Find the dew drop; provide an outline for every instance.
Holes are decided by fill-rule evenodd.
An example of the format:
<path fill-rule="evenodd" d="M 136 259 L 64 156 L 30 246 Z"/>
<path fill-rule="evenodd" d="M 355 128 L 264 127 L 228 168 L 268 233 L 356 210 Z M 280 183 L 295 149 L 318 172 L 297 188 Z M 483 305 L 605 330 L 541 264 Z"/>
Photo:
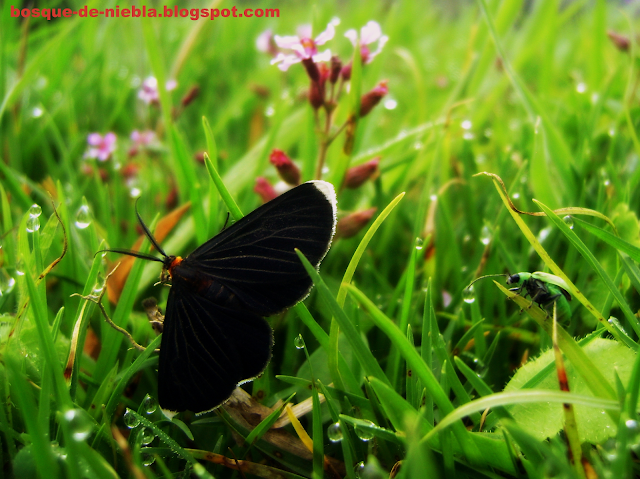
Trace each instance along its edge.
<path fill-rule="evenodd" d="M 487 245 L 491 242 L 492 236 L 491 232 L 488 226 L 485 225 L 481 230 L 480 237 L 480 242 L 486 246 Z"/>
<path fill-rule="evenodd" d="M 94 426 L 92 421 L 87 412 L 81 409 L 69 409 L 64 414 L 64 419 L 68 422 L 72 437 L 76 441 L 83 441 L 87 439 L 91 433 Z"/>
<path fill-rule="evenodd" d="M 472 132 L 468 131 L 465 131 L 463 134 L 463 139 L 469 141 L 474 139 L 475 137 L 475 136 Z"/>
<path fill-rule="evenodd" d="M 462 121 L 461 124 L 462 129 L 466 130 L 470 130 L 472 126 L 472 123 L 469 119 Z"/>
<path fill-rule="evenodd" d="M 24 265 L 22 260 L 19 260 L 16 265 L 16 267 L 15 271 L 18 276 L 22 276 L 25 274 L 24 271 Z"/>
<path fill-rule="evenodd" d="M 630 432 L 636 433 L 639 431 L 639 427 L 638 422 L 632 419 L 630 419 L 625 422 L 625 425 Z"/>
<path fill-rule="evenodd" d="M 355 465 L 354 469 L 355 477 L 358 479 L 362 479 L 366 476 L 364 476 L 365 469 L 365 465 L 363 461 L 361 461 Z"/>
<path fill-rule="evenodd" d="M 31 216 L 31 214 L 27 220 L 26 227 L 26 231 L 29 233 L 34 233 L 34 232 L 39 230 L 40 228 L 40 221 L 38 216 Z"/>
<path fill-rule="evenodd" d="M 576 91 L 579 93 L 583 93 L 587 91 L 587 85 L 583 82 L 579 82 L 576 87 Z"/>
<path fill-rule="evenodd" d="M 567 215 L 563 217 L 563 219 L 564 223 L 571 229 L 575 228 L 574 227 L 574 222 L 573 218 L 569 215 Z"/>
<path fill-rule="evenodd" d="M 305 347 L 305 343 L 302 334 L 299 334 L 294 340 L 294 344 L 297 349 L 304 349 Z"/>
<path fill-rule="evenodd" d="M 388 110 L 393 110 L 397 107 L 398 103 L 395 99 L 391 98 L 388 98 L 384 103 L 384 108 Z"/>
<path fill-rule="evenodd" d="M 33 217 L 37 218 L 38 217 L 41 215 L 42 211 L 41 207 L 37 204 L 34 204 L 30 207 L 29 214 L 32 218 Z"/>
<path fill-rule="evenodd" d="M 82 205 L 79 208 L 76 213 L 75 226 L 79 229 L 86 229 L 91 223 L 91 216 L 89 206 L 83 201 Z"/>
<path fill-rule="evenodd" d="M 97 279 L 92 292 L 95 295 L 99 296 L 103 290 L 105 285 L 105 281 L 101 274 L 98 274 Z"/>
<path fill-rule="evenodd" d="M 328 428 L 327 435 L 330 441 L 335 443 L 340 442 L 343 438 L 343 434 L 340 422 L 332 423 Z"/>
<path fill-rule="evenodd" d="M 8 272 L 4 269 L 0 269 L 0 296 L 8 295 L 12 291 L 14 287 L 16 282 L 14 278 L 10 276 Z"/>
<path fill-rule="evenodd" d="M 147 427 L 144 427 L 141 432 L 140 439 L 141 444 L 146 446 L 146 445 L 150 444 L 154 440 L 156 436 L 152 429 Z"/>
<path fill-rule="evenodd" d="M 612 316 L 608 319 L 608 323 L 618 328 L 618 329 L 626 334 L 626 332 L 625 330 L 618 319 Z"/>
<path fill-rule="evenodd" d="M 361 440 L 366 442 L 370 440 L 374 437 L 374 434 L 370 427 L 375 427 L 375 424 L 371 421 L 367 420 L 363 420 L 367 427 L 358 425 L 356 425 L 354 429 L 356 434 Z"/>
<path fill-rule="evenodd" d="M 552 231 L 551 227 L 547 227 L 540 230 L 540 231 L 538 235 L 538 240 L 540 243 L 544 242 L 551 232 Z"/>
<path fill-rule="evenodd" d="M 415 249 L 418 251 L 422 250 L 424 245 L 424 241 L 422 238 L 416 237 L 414 244 L 415 245 Z"/>
<path fill-rule="evenodd" d="M 463 291 L 463 301 L 468 304 L 472 304 L 475 300 L 475 293 L 474 286 L 469 286 L 471 287 L 467 288 Z"/>
<path fill-rule="evenodd" d="M 157 410 L 158 404 L 155 398 L 147 394 L 144 399 L 143 402 L 143 407 L 147 414 L 151 414 L 155 412 Z"/>
<path fill-rule="evenodd" d="M 130 188 L 129 193 L 130 197 L 135 199 L 141 196 L 141 189 L 135 186 Z"/>
<path fill-rule="evenodd" d="M 141 459 L 142 465 L 147 467 L 151 465 L 155 462 L 155 456 L 152 454 L 144 451 L 144 447 L 141 453 Z"/>
<path fill-rule="evenodd" d="M 270 105 L 265 110 L 265 115 L 266 117 L 270 117 L 274 116 L 275 112 L 275 111 L 274 107 Z"/>
<path fill-rule="evenodd" d="M 140 424 L 140 421 L 128 407 L 123 415 L 123 419 L 125 424 L 128 428 L 132 429 L 136 427 Z"/>

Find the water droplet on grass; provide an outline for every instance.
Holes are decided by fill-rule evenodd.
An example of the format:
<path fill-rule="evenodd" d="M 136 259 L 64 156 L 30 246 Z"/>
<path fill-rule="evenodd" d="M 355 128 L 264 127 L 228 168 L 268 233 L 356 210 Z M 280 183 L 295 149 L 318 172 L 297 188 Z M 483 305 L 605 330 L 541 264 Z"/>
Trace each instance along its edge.
<path fill-rule="evenodd" d="M 355 430 L 356 435 L 363 441 L 367 441 L 371 440 L 374 436 L 373 431 L 367 427 L 356 425 Z M 364 420 L 367 426 L 374 427 L 376 426 L 372 421 Z"/>
<path fill-rule="evenodd" d="M 42 211 L 41 207 L 37 204 L 34 204 L 30 207 L 29 214 L 32 218 L 33 217 L 37 218 L 38 217 L 41 215 Z"/>
<path fill-rule="evenodd" d="M 91 217 L 89 207 L 84 201 L 83 203 L 76 212 L 75 225 L 78 229 L 86 229 L 91 223 Z"/>
<path fill-rule="evenodd" d="M 305 347 L 305 343 L 302 334 L 299 334 L 294 340 L 294 344 L 297 349 L 304 349 Z"/>
<path fill-rule="evenodd" d="M 123 419 L 125 424 L 128 428 L 132 429 L 136 427 L 140 424 L 140 421 L 128 407 L 123 415 Z"/>
<path fill-rule="evenodd" d="M 151 414 L 157 410 L 158 404 L 155 398 L 154 398 L 148 394 L 144 397 L 143 403 L 143 407 L 147 414 Z"/>
<path fill-rule="evenodd" d="M 87 439 L 93 430 L 94 425 L 87 412 L 82 409 L 69 409 L 64 414 L 64 418 L 68 423 L 73 439 L 77 441 L 83 441 Z"/>
<path fill-rule="evenodd" d="M 140 437 L 140 441 L 142 445 L 146 445 L 150 444 L 154 440 L 156 436 L 152 429 L 147 427 L 145 427 L 144 429 L 143 427 Z"/>
<path fill-rule="evenodd" d="M 336 443 L 336 442 L 340 442 L 343 438 L 343 433 L 341 427 L 341 423 L 337 422 L 332 424 L 328 427 L 327 434 L 327 435 L 330 441 Z"/>
<path fill-rule="evenodd" d="M 468 288 L 466 288 L 463 292 L 463 301 L 466 303 L 470 304 L 474 302 L 475 300 L 475 294 L 474 287 L 472 286 Z"/>
<path fill-rule="evenodd" d="M 574 222 L 573 218 L 569 215 L 567 215 L 563 217 L 563 219 L 564 223 L 571 229 L 575 228 L 574 227 Z"/>

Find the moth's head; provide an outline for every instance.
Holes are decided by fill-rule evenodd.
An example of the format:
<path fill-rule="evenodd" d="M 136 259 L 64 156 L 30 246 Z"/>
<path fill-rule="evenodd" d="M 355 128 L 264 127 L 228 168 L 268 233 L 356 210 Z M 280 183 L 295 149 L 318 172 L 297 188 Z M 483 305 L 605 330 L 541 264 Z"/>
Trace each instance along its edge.
<path fill-rule="evenodd" d="M 174 268 L 180 264 L 183 260 L 183 258 L 179 256 L 172 255 L 170 256 L 166 256 L 163 260 L 163 268 L 161 274 L 161 282 L 166 282 L 173 276 Z"/>

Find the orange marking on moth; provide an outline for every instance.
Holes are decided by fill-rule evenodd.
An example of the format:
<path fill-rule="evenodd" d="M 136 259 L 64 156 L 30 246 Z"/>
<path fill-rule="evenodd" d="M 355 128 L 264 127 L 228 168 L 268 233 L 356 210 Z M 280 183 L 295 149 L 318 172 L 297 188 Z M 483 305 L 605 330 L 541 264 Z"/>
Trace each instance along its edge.
<path fill-rule="evenodd" d="M 169 275 L 172 277 L 173 277 L 173 269 L 179 265 L 183 260 L 183 258 L 179 256 L 176 256 L 174 260 L 173 260 L 168 268 Z"/>

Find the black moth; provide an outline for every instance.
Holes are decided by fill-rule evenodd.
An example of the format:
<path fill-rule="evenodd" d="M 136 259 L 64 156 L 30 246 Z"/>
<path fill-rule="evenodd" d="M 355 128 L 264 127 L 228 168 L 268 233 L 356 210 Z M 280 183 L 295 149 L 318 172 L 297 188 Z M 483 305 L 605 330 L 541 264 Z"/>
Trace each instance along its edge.
<path fill-rule="evenodd" d="M 158 369 L 158 398 L 161 408 L 167 413 L 190 410 L 196 413 L 204 413 L 217 407 L 228 399 L 237 385 L 255 378 L 263 372 L 270 360 L 274 334 L 264 317 L 280 312 L 305 298 L 312 287 L 312 282 L 294 250 L 299 249 L 316 268 L 328 251 L 336 227 L 336 195 L 332 185 L 323 181 L 310 181 L 294 188 L 260 207 L 203 244 L 185 258 L 166 255 L 139 217 L 145 233 L 163 258 L 121 250 L 109 250 L 163 263 L 163 278 L 172 280 L 166 308 Z"/>

